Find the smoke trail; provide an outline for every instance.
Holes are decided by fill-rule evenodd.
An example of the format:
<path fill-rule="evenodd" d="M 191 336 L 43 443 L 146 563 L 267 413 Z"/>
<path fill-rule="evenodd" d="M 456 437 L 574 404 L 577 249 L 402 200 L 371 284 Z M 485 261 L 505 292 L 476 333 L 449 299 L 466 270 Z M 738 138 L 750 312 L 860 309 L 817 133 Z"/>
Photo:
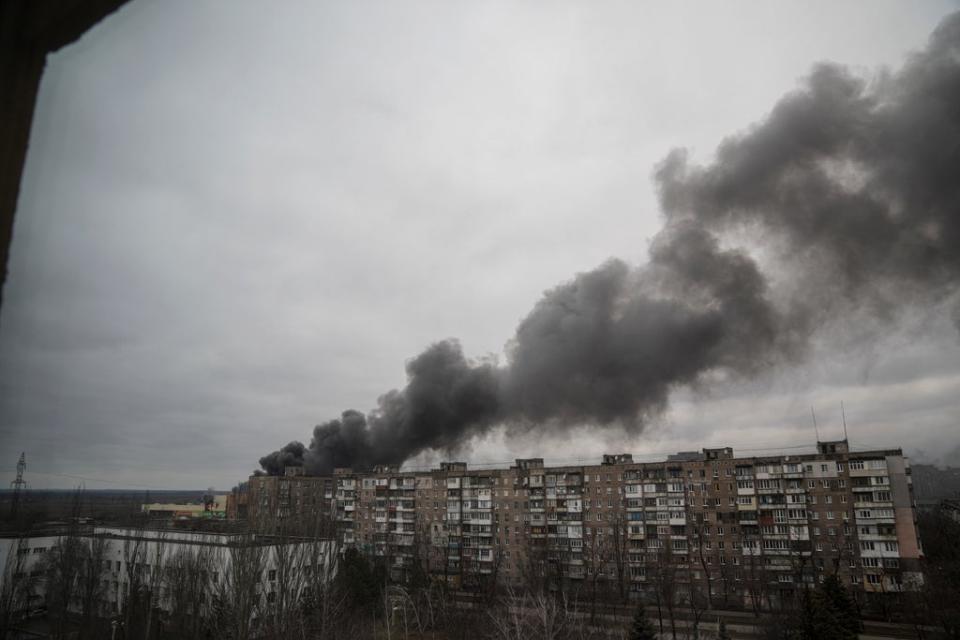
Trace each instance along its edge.
<path fill-rule="evenodd" d="M 672 389 L 701 382 L 709 374 L 751 377 L 779 363 L 802 358 L 812 332 L 833 317 L 860 308 L 892 319 L 904 305 L 942 300 L 957 293 L 960 271 L 960 12 L 945 19 L 935 31 L 926 50 L 912 56 L 898 73 L 885 75 L 871 83 L 836 65 L 818 65 L 801 88 L 781 99 L 764 122 L 723 142 L 709 166 L 691 166 L 683 150 L 672 151 L 655 173 L 666 224 L 651 246 L 649 263 L 634 269 L 615 259 L 547 292 L 520 324 L 508 346 L 504 366 L 468 360 L 456 340 L 438 342 L 407 364 L 408 386 L 385 394 L 367 417 L 355 410 L 316 428 L 308 451 L 296 442 L 260 460 L 266 472 L 274 473 L 291 452 L 316 473 L 327 473 L 335 466 L 367 467 L 379 463 L 399 463 L 424 450 L 454 447 L 500 423 L 517 428 L 557 429 L 576 424 L 618 425 L 635 431 L 666 409 Z M 776 284 L 744 250 L 722 248 L 720 240 L 733 231 L 750 234 L 773 252 L 772 265 L 790 273 L 790 279 Z"/>

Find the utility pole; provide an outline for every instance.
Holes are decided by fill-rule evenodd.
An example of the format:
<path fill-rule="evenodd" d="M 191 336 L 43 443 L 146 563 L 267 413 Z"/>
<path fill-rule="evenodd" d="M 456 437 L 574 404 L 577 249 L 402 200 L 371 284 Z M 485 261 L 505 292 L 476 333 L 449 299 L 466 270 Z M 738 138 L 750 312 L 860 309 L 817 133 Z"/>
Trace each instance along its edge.
<path fill-rule="evenodd" d="M 23 479 L 23 474 L 26 468 L 25 456 L 25 452 L 21 452 L 17 466 L 17 475 L 15 480 L 10 484 L 13 491 L 10 514 L 11 521 L 18 516 L 19 503 L 22 490 L 26 487 L 26 483 Z"/>

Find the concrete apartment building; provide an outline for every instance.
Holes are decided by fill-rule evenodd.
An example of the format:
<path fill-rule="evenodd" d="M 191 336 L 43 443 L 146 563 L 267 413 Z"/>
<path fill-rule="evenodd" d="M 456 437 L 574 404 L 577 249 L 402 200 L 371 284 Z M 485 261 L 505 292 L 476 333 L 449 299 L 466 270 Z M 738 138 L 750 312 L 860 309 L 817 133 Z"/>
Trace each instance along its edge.
<path fill-rule="evenodd" d="M 54 557 L 70 539 L 77 541 L 86 554 L 95 554 L 98 570 L 95 582 L 103 586 L 96 591 L 96 608 L 98 615 L 109 616 L 120 613 L 133 584 L 159 593 L 154 604 L 168 613 L 173 605 L 173 591 L 184 586 L 174 580 L 181 578 L 184 554 L 201 555 L 206 560 L 195 564 L 205 568 L 205 577 L 192 581 L 192 586 L 205 583 L 203 597 L 207 603 L 239 586 L 236 573 L 242 572 L 265 606 L 273 602 L 279 590 L 294 589 L 297 595 L 316 581 L 325 581 L 331 579 L 337 567 L 332 541 L 240 533 L 218 533 L 164 529 L 91 526 L 55 527 L 49 530 L 0 535 L 0 587 L 5 589 L 17 587 L 18 595 L 14 603 L 15 612 L 23 613 L 45 606 L 47 597 L 46 569 L 49 562 L 65 562 Z M 78 594 L 71 597 L 71 610 L 80 606 Z M 250 565 L 237 569 L 236 562 L 244 562 Z M 286 586 L 277 582 L 286 573 Z M 180 572 L 169 571 L 176 566 Z M 260 549 L 256 554 L 249 549 Z"/>
<path fill-rule="evenodd" d="M 850 452 L 846 441 L 819 442 L 815 454 L 736 457 L 731 447 L 677 454 L 658 462 L 634 462 L 629 454 L 607 455 L 596 465 L 546 467 L 541 459 L 520 459 L 511 468 L 472 470 L 464 463 L 446 463 L 428 472 L 405 472 L 381 466 L 366 474 L 340 468 L 330 477 L 306 477 L 299 468 L 288 468 L 286 476 L 251 476 L 248 514 L 257 527 L 268 529 L 307 518 L 334 522 L 341 543 L 385 560 L 395 577 L 419 565 L 431 573 L 465 586 L 491 577 L 507 582 L 540 580 L 567 589 L 598 579 L 627 593 L 648 591 L 669 572 L 670 578 L 689 590 L 691 585 L 707 598 L 747 606 L 792 595 L 801 583 L 814 583 L 832 571 L 868 599 L 899 593 L 918 583 L 921 551 L 916 529 L 909 464 L 900 449 Z"/>

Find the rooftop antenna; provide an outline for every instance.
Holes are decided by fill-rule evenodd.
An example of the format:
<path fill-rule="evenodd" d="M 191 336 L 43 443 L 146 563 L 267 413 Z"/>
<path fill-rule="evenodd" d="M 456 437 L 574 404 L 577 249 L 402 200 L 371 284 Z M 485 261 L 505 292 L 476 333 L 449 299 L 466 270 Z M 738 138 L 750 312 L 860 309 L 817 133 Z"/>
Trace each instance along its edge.
<path fill-rule="evenodd" d="M 820 441 L 819 433 L 818 428 L 817 422 L 814 409 L 812 405 L 811 408 L 811 412 L 813 420 L 813 425 L 814 425 L 817 443 L 821 442 Z"/>
<path fill-rule="evenodd" d="M 847 431 L 847 427 L 845 417 L 845 413 L 844 404 L 841 399 L 841 408 L 843 424 L 844 436 L 844 441 L 848 441 Z"/>
<path fill-rule="evenodd" d="M 15 480 L 11 482 L 11 487 L 13 491 L 10 514 L 11 519 L 15 519 L 18 514 L 19 505 L 22 490 L 26 487 L 26 483 L 22 477 L 26 468 L 25 456 L 25 452 L 21 452 L 17 465 L 17 475 Z"/>

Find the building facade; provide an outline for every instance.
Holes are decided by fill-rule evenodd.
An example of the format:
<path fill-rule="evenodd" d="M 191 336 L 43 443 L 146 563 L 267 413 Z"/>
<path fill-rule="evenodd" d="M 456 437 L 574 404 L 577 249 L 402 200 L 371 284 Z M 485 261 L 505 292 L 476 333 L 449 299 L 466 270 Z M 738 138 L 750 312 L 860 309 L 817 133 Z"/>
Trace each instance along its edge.
<path fill-rule="evenodd" d="M 420 568 L 462 586 L 493 580 L 511 582 L 541 581 L 555 588 L 577 589 L 600 582 L 624 595 L 661 589 L 666 582 L 707 601 L 758 607 L 791 596 L 805 583 L 812 585 L 831 573 L 868 598 L 900 593 L 919 583 L 921 550 L 916 529 L 909 464 L 900 449 L 850 452 L 845 441 L 818 443 L 815 454 L 737 457 L 730 447 L 678 454 L 658 462 L 634 462 L 629 454 L 607 455 L 596 465 L 549 467 L 540 459 L 520 459 L 510 468 L 474 470 L 464 463 L 446 463 L 428 472 L 407 472 L 381 466 L 366 474 L 340 468 L 330 477 L 309 477 L 293 469 L 285 476 L 255 476 L 250 479 L 250 518 L 269 528 L 298 517 L 323 515 L 335 524 L 340 543 L 385 560 L 395 578 Z"/>
<path fill-rule="evenodd" d="M 0 536 L 0 589 L 6 594 L 17 593 L 9 602 L 15 613 L 23 614 L 47 606 L 52 574 L 59 579 L 63 566 L 72 567 L 78 574 L 69 580 L 68 592 L 70 610 L 76 612 L 82 607 L 82 596 L 90 597 L 97 616 L 108 617 L 121 613 L 132 592 L 142 590 L 150 591 L 154 606 L 168 613 L 178 605 L 178 599 L 189 585 L 190 596 L 207 605 L 219 598 L 233 598 L 237 589 L 249 589 L 257 601 L 250 611 L 251 616 L 263 615 L 280 593 L 295 600 L 307 589 L 331 580 L 337 568 L 336 546 L 330 540 L 281 537 L 250 533 L 218 533 L 164 529 L 88 526 L 76 526 Z M 189 575 L 188 568 L 203 575 Z"/>
<path fill-rule="evenodd" d="M 226 518 L 230 494 L 208 495 L 198 502 L 184 503 L 146 503 L 141 505 L 141 511 L 153 517 L 162 518 L 184 519 L 199 518 Z"/>

